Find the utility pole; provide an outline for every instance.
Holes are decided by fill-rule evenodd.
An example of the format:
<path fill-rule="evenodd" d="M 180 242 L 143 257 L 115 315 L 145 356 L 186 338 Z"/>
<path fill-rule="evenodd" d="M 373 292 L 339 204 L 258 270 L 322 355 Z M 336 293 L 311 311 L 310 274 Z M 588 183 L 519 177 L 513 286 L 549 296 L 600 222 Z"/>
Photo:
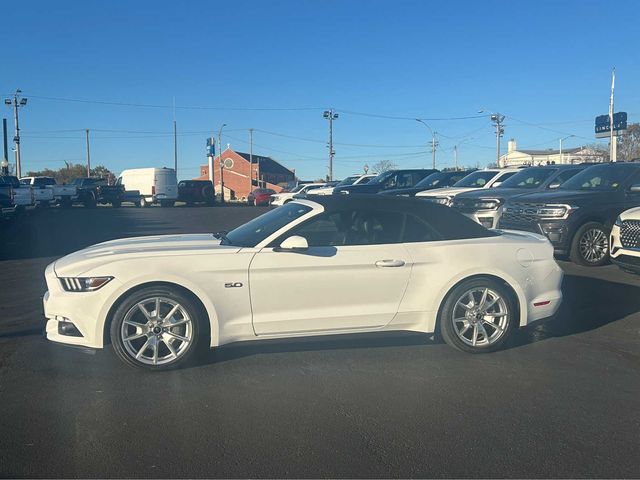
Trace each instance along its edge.
<path fill-rule="evenodd" d="M 220 175 L 221 197 L 221 204 L 224 204 L 225 200 L 224 189 L 224 167 L 222 159 L 222 152 L 221 135 L 222 131 L 226 124 L 223 124 L 220 128 L 218 132 L 218 150 L 220 169 Z"/>
<path fill-rule="evenodd" d="M 503 123 L 505 116 L 499 113 L 495 113 L 490 116 L 491 121 L 493 122 L 496 129 L 496 165 L 500 168 L 500 139 L 504 133 L 504 128 Z"/>
<path fill-rule="evenodd" d="M 431 143 L 432 161 L 432 168 L 436 170 L 436 149 L 438 145 L 438 141 L 436 140 L 436 136 L 437 132 L 433 131 L 433 129 L 426 123 L 422 120 L 416 118 L 415 120 L 420 123 L 424 125 L 430 132 L 432 137 Z"/>
<path fill-rule="evenodd" d="M 250 152 L 249 157 L 250 155 L 249 164 L 249 192 L 250 194 L 253 189 L 253 178 L 252 173 L 253 167 L 252 146 L 252 142 L 253 128 L 249 128 L 250 138 Z M 259 187 L 259 180 L 258 182 L 258 189 Z"/>
<path fill-rule="evenodd" d="M 567 136 L 559 139 L 559 150 L 560 164 L 563 164 L 563 141 L 567 139 L 576 136 L 574 135 L 569 135 Z"/>
<path fill-rule="evenodd" d="M 5 175 L 9 175 L 8 150 L 8 144 L 7 123 L 7 119 L 3 117 L 3 159 L 1 165 L 1 170 L 0 174 Z"/>
<path fill-rule="evenodd" d="M 21 163 L 20 140 L 19 118 L 18 113 L 18 108 L 26 106 L 27 102 L 27 98 L 20 98 L 21 90 L 17 89 L 12 99 L 5 99 L 5 104 L 10 106 L 12 105 L 14 109 L 14 114 L 15 134 L 14 138 L 15 148 L 16 170 L 16 175 L 19 179 L 21 176 Z"/>
<path fill-rule="evenodd" d="M 87 172 L 87 177 L 88 179 L 91 175 L 91 169 L 90 152 L 89 133 L 89 129 L 85 129 L 86 137 L 86 152 Z"/>
<path fill-rule="evenodd" d="M 332 130 L 333 121 L 337 119 L 339 115 L 335 113 L 333 109 L 329 109 L 331 110 L 324 111 L 323 116 L 324 118 L 329 120 L 329 181 L 332 181 L 333 177 L 333 160 L 335 152 L 333 149 Z"/>
<path fill-rule="evenodd" d="M 176 175 L 176 179 L 178 176 L 178 162 L 177 139 L 177 129 L 175 103 L 175 96 L 173 99 L 173 129 L 174 151 L 174 168 Z"/>

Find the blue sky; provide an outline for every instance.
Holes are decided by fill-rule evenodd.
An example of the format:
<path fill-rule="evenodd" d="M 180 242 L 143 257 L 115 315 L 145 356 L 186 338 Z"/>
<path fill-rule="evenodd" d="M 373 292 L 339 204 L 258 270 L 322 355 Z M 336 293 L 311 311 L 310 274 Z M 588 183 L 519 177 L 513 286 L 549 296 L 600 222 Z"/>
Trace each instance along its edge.
<path fill-rule="evenodd" d="M 607 113 L 612 67 L 616 67 L 616 110 L 628 111 L 630 121 L 640 120 L 640 57 L 637 38 L 640 3 L 619 0 L 613 8 L 603 1 L 333 1 L 121 1 L 47 2 L 23 1 L 3 4 L 3 28 L 4 51 L 0 77 L 0 92 L 5 96 L 20 87 L 30 102 L 21 112 L 23 170 L 63 166 L 66 161 L 84 162 L 84 128 L 91 129 L 92 162 L 104 164 L 115 172 L 135 166 L 173 166 L 172 103 L 175 96 L 179 138 L 179 178 L 194 177 L 205 160 L 205 137 L 226 122 L 222 143 L 247 152 L 248 128 L 254 128 L 254 153 L 272 156 L 307 179 L 327 174 L 327 123 L 322 117 L 322 109 L 333 107 L 341 114 L 334 126 L 335 176 L 342 177 L 385 158 L 405 167 L 431 166 L 428 130 L 410 118 L 443 118 L 475 116 L 480 108 L 506 114 L 504 143 L 513 136 L 522 148 L 557 148 L 559 138 L 573 133 L 565 147 L 593 142 L 593 116 Z M 495 160 L 495 135 L 488 118 L 427 121 L 439 134 L 438 166 L 453 165 L 453 145 L 457 144 L 461 165 L 484 165 Z M 51 98 L 160 106 L 146 107 L 55 100 Z M 365 116 L 350 112 L 409 118 L 404 120 Z M 11 110 L 4 106 L 3 116 L 11 119 Z"/>

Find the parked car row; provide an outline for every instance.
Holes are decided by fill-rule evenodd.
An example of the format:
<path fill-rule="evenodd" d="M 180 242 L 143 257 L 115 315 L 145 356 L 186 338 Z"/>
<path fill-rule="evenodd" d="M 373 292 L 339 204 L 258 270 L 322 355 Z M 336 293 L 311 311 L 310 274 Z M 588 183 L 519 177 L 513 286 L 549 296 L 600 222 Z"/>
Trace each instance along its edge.
<path fill-rule="evenodd" d="M 381 174 L 361 185 L 355 184 L 332 187 L 332 194 L 373 194 L 409 196 L 451 207 L 489 229 L 518 230 L 544 235 L 552 244 L 556 255 L 567 256 L 575 263 L 586 266 L 600 266 L 612 260 L 627 270 L 640 270 L 640 221 L 637 209 L 624 216 L 619 216 L 627 209 L 640 206 L 640 163 L 619 162 L 600 164 L 547 165 L 533 167 L 439 172 L 427 169 L 394 170 Z M 328 192 L 321 184 L 308 184 L 286 194 L 272 195 L 271 205 L 279 206 L 305 195 L 309 198 L 317 191 Z"/>

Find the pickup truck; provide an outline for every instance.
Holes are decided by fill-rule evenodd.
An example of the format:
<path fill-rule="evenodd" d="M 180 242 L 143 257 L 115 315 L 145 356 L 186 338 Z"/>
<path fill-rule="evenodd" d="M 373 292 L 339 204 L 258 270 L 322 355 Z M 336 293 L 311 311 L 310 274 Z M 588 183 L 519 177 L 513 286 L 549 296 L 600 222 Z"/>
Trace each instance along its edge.
<path fill-rule="evenodd" d="M 9 216 L 13 213 L 15 209 L 15 205 L 13 202 L 13 187 L 9 184 L 0 183 L 0 220 L 1 220 Z"/>
<path fill-rule="evenodd" d="M 16 176 L 0 176 L 0 184 L 9 185 L 12 187 L 13 197 L 13 201 L 16 211 L 22 211 L 28 207 L 35 205 L 35 200 L 32 187 L 25 185 L 21 185 L 19 180 Z"/>
<path fill-rule="evenodd" d="M 34 194 L 36 201 L 41 203 L 50 202 L 58 204 L 64 207 L 71 207 L 73 201 L 77 196 L 77 188 L 73 185 L 58 185 L 53 177 L 38 176 L 36 177 L 22 177 L 19 182 L 24 185 L 31 185 L 34 190 Z"/>
<path fill-rule="evenodd" d="M 505 202 L 499 224 L 499 229 L 524 230 L 544 235 L 548 238 L 558 255 L 569 255 L 571 260 L 575 263 L 587 266 L 601 266 L 609 261 L 609 236 L 616 219 L 623 211 L 640 205 L 640 163 L 617 162 L 596 165 L 588 167 L 565 182 L 556 189 L 520 195 Z"/>
<path fill-rule="evenodd" d="M 73 183 L 77 190 L 77 201 L 81 203 L 88 208 L 92 208 L 99 204 L 110 204 L 115 208 L 119 208 L 124 200 L 125 190 L 124 185 L 108 185 L 107 179 L 87 177 L 89 178 L 76 178 Z"/>

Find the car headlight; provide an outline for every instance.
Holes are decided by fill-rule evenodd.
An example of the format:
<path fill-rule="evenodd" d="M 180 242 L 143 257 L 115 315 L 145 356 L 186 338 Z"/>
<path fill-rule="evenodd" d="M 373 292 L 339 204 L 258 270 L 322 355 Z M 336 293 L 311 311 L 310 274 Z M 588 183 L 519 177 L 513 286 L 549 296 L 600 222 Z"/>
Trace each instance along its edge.
<path fill-rule="evenodd" d="M 499 208 L 502 202 L 498 199 L 480 199 L 474 203 L 473 206 L 476 210 L 495 210 Z"/>
<path fill-rule="evenodd" d="M 620 216 L 618 216 L 615 221 L 614 224 L 615 226 L 622 227 L 622 220 Z"/>
<path fill-rule="evenodd" d="M 577 207 L 571 205 L 559 204 L 547 204 L 537 209 L 537 216 L 544 218 L 564 218 L 574 211 Z"/>
<path fill-rule="evenodd" d="M 112 277 L 60 277 L 59 279 L 63 289 L 68 292 L 90 292 L 98 290 L 114 278 Z"/>
<path fill-rule="evenodd" d="M 451 204 L 451 197 L 420 197 L 424 200 L 429 201 L 435 203 L 441 204 L 446 206 L 450 206 Z"/>

